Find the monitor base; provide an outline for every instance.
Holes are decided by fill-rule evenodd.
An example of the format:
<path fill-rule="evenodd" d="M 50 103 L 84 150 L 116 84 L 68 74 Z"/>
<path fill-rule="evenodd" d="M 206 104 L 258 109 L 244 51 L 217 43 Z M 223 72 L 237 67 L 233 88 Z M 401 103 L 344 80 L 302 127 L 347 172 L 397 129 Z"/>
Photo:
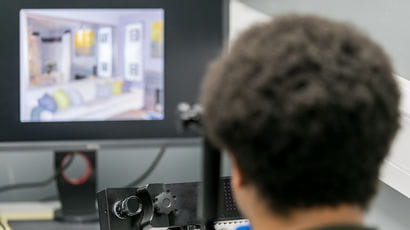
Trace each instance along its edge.
<path fill-rule="evenodd" d="M 59 210 L 55 210 L 54 214 L 55 216 L 55 220 L 63 222 L 74 222 L 78 223 L 87 222 L 95 222 L 99 220 L 97 210 L 94 211 L 96 212 L 84 214 L 68 214 L 64 215 L 61 209 L 57 209 Z"/>
<path fill-rule="evenodd" d="M 60 172 L 56 178 L 56 182 L 60 203 L 61 201 L 61 209 L 55 211 L 55 220 L 67 222 L 83 222 L 98 221 L 98 214 L 96 204 L 97 177 L 96 156 L 97 150 L 73 150 L 71 151 L 55 151 L 55 168 L 56 172 Z M 66 165 L 73 161 L 73 157 L 76 157 L 86 165 L 83 173 L 80 177 L 75 177 L 70 174 Z"/>

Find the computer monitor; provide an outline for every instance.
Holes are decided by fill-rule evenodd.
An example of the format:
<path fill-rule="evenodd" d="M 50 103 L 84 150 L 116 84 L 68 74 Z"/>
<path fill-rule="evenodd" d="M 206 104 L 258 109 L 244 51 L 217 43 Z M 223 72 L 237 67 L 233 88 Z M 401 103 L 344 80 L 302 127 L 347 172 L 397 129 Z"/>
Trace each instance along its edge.
<path fill-rule="evenodd" d="M 164 140 L 196 137 L 196 133 L 184 133 L 178 131 L 176 107 L 181 102 L 196 103 L 201 79 L 211 59 L 218 55 L 223 45 L 227 29 L 227 1 L 215 0 L 119 0 L 112 1 L 74 0 L 69 1 L 61 0 L 34 1 L 28 0 L 4 1 L 1 10 L 1 21 L 8 24 L 0 37 L 0 61 L 2 77 L 0 79 L 0 119 L 0 146 L 21 146 L 42 143 L 100 142 L 105 143 L 122 143 L 118 140 Z"/>

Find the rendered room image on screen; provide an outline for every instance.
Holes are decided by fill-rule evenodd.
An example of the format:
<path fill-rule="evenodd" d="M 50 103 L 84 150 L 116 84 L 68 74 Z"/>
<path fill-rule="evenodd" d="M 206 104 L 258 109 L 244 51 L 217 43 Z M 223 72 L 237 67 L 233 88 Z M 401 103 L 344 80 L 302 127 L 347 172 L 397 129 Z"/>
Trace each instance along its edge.
<path fill-rule="evenodd" d="M 20 13 L 20 118 L 21 122 L 60 122 L 83 121 L 132 120 L 161 120 L 164 116 L 164 104 L 163 100 L 164 88 L 164 9 L 22 9 Z"/>

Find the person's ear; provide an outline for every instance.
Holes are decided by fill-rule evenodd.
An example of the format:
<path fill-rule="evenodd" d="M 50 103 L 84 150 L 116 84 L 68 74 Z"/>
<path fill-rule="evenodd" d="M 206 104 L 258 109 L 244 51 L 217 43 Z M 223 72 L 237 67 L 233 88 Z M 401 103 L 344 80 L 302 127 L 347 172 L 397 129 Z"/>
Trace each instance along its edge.
<path fill-rule="evenodd" d="M 233 189 L 237 189 L 245 185 L 245 180 L 243 174 L 238 165 L 237 161 L 233 155 L 229 154 L 229 156 L 231 164 L 231 184 L 233 188 Z"/>

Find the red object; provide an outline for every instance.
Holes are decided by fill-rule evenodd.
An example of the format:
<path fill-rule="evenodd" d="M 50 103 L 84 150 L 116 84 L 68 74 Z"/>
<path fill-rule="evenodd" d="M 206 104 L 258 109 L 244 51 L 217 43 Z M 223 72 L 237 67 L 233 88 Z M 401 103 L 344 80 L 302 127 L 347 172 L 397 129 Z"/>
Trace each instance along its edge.
<path fill-rule="evenodd" d="M 75 152 L 73 158 L 76 154 L 77 155 L 83 158 L 86 162 L 86 169 L 84 173 L 81 177 L 77 178 L 74 179 L 67 176 L 64 171 L 61 174 L 61 175 L 66 182 L 73 185 L 80 185 L 85 183 L 90 177 L 93 171 L 91 162 L 87 156 L 83 153 L 79 152 Z M 61 162 L 60 166 L 62 169 L 65 165 L 65 163 L 70 155 L 72 154 L 66 154 Z"/>

